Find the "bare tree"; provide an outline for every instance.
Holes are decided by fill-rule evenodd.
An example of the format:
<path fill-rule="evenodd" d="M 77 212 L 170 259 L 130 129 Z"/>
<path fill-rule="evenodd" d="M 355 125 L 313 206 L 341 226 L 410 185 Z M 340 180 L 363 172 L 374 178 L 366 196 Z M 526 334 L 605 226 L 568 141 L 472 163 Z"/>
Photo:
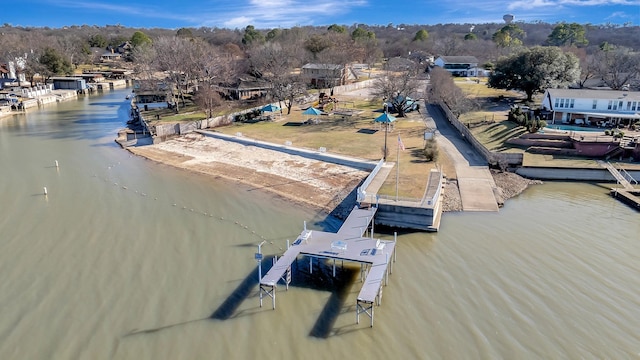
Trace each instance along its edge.
<path fill-rule="evenodd" d="M 602 50 L 596 54 L 597 74 L 601 77 L 605 84 L 615 90 L 620 90 L 640 73 L 640 54 L 624 47 L 615 47 L 612 49 L 606 49 Z"/>
<path fill-rule="evenodd" d="M 412 68 L 408 70 L 393 72 L 389 71 L 385 76 L 377 79 L 374 83 L 374 95 L 381 98 L 386 102 L 391 104 L 391 107 L 397 111 L 399 117 L 404 117 L 406 112 L 412 104 L 411 97 L 415 98 L 418 93 L 420 84 L 414 77 L 414 72 Z"/>
<path fill-rule="evenodd" d="M 473 109 L 475 105 L 454 82 L 450 73 L 446 70 L 436 66 L 431 72 L 430 87 L 430 99 L 433 101 L 441 101 L 448 106 L 451 111 L 457 116 Z"/>
<path fill-rule="evenodd" d="M 209 118 L 213 118 L 213 112 L 216 108 L 220 107 L 223 103 L 222 99 L 219 93 L 208 82 L 199 87 L 195 94 L 194 99 L 195 104 L 206 111 Z"/>
<path fill-rule="evenodd" d="M 185 105 L 185 93 L 203 71 L 203 64 L 202 59 L 206 56 L 208 48 L 208 44 L 201 40 L 197 39 L 191 39 L 174 36 L 172 37 L 162 37 L 153 42 L 156 53 L 156 63 L 159 71 L 163 71 L 168 74 L 168 78 L 176 91 L 180 101 Z M 175 101 L 176 111 L 179 111 L 178 101 Z"/>
<path fill-rule="evenodd" d="M 576 84 L 582 89 L 588 81 L 596 77 L 598 70 L 598 64 L 593 54 L 588 54 L 585 48 L 567 47 L 562 50 L 572 53 L 579 59 L 580 63 L 580 76 Z"/>

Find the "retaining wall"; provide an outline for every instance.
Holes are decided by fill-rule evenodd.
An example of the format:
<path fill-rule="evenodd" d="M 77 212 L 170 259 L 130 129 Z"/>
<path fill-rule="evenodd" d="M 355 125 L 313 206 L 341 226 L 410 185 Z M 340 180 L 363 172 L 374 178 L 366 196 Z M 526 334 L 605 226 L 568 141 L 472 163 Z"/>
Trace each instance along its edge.
<path fill-rule="evenodd" d="M 442 113 L 452 125 L 456 128 L 475 150 L 479 154 L 491 165 L 499 165 L 518 166 L 522 165 L 523 159 L 523 154 L 517 153 L 499 153 L 490 151 L 476 139 L 469 129 L 461 122 L 458 119 L 450 110 L 447 105 L 440 102 L 434 104 L 436 104 L 440 109 Z"/>
<path fill-rule="evenodd" d="M 195 130 L 199 133 L 203 135 L 216 138 L 227 141 L 231 141 L 249 146 L 255 146 L 267 149 L 304 157 L 317 160 L 342 165 L 365 170 L 373 170 L 376 166 L 377 162 L 334 154 L 318 151 L 265 142 L 248 138 L 223 134 L 209 131 Z"/>
<path fill-rule="evenodd" d="M 424 231 L 437 231 L 438 227 L 433 223 L 439 209 L 438 207 L 431 208 L 415 207 L 402 206 L 391 204 L 378 203 L 378 209 L 375 220 L 376 225 L 381 225 L 400 228 L 423 230 Z"/>
<path fill-rule="evenodd" d="M 583 181 L 610 182 L 616 182 L 616 180 L 612 174 L 606 169 L 592 168 L 579 169 L 571 168 L 549 167 L 520 167 L 515 170 L 516 173 L 522 176 L 529 178 L 545 180 L 560 180 Z M 640 180 L 640 171 L 627 171 L 635 180 Z"/>

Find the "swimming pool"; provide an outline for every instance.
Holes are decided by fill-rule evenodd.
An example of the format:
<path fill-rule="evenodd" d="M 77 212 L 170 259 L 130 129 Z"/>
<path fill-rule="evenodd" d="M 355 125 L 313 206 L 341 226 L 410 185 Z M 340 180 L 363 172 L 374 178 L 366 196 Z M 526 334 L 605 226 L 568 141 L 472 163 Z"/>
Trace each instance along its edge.
<path fill-rule="evenodd" d="M 604 129 L 594 128 L 584 127 L 572 125 L 551 124 L 542 129 L 545 130 L 554 131 L 570 131 L 591 132 L 604 132 Z"/>

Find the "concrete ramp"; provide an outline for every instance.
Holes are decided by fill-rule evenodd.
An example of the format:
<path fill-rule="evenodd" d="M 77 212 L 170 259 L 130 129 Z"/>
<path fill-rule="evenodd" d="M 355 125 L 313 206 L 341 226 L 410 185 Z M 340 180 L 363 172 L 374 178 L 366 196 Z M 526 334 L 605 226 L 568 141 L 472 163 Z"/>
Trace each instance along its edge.
<path fill-rule="evenodd" d="M 494 193 L 495 183 L 487 166 L 466 167 L 462 166 L 460 167 L 456 166 L 456 170 L 463 211 L 498 211 L 498 205 Z"/>
<path fill-rule="evenodd" d="M 498 204 L 494 191 L 496 186 L 486 161 L 476 153 L 466 140 L 459 133 L 444 117 L 437 107 L 430 105 L 428 107 L 429 113 L 423 116 L 428 128 L 435 128 L 437 133 L 436 140 L 441 149 L 448 154 L 454 165 L 460 193 L 463 211 L 499 211 Z"/>

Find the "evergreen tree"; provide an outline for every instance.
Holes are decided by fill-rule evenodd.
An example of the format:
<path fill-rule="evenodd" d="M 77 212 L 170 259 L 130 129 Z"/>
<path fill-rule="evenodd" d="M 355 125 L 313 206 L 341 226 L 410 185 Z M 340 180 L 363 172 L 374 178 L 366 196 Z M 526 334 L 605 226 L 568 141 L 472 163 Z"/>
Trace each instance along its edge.
<path fill-rule="evenodd" d="M 490 87 L 511 90 L 520 90 L 526 93 L 528 102 L 532 100 L 533 94 L 543 92 L 547 89 L 565 87 L 579 79 L 580 73 L 579 61 L 576 56 L 570 53 L 565 53 L 558 47 L 538 47 L 525 49 L 518 53 L 498 61 L 488 83 Z"/>

